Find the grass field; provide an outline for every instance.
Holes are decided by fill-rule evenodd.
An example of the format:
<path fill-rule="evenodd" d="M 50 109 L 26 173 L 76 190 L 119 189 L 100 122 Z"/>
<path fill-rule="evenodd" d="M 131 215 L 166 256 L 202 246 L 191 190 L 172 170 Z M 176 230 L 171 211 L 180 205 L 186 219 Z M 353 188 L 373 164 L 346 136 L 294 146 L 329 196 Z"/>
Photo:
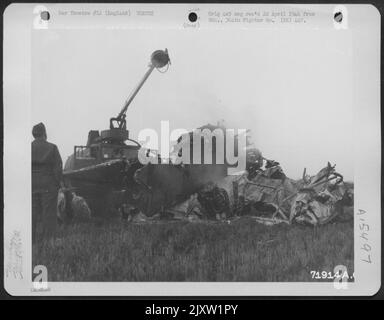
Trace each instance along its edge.
<path fill-rule="evenodd" d="M 318 227 L 290 226 L 283 224 L 272 226 L 265 226 L 249 218 L 243 218 L 229 224 L 224 222 L 180 222 L 136 224 L 109 223 L 102 225 L 96 225 L 92 223 L 71 225 L 59 231 L 58 241 L 48 240 L 44 242 L 38 253 L 34 247 L 34 264 L 47 265 L 49 281 L 316 281 L 311 278 L 310 271 L 333 271 L 334 267 L 341 264 L 346 266 L 349 274 L 353 274 L 353 222 L 336 223 Z"/>

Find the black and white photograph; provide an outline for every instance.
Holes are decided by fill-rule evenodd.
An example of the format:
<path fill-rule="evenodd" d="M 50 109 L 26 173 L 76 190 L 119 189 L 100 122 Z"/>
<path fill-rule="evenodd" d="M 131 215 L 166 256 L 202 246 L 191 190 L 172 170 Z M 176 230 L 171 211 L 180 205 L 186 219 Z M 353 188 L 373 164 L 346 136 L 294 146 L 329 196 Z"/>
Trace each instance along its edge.
<path fill-rule="evenodd" d="M 380 13 L 371 5 L 220 5 L 61 4 L 15 5 L 4 12 L 5 184 L 9 186 L 5 195 L 4 231 L 5 279 L 15 291 L 46 295 L 69 294 L 79 284 L 77 294 L 160 294 L 264 294 L 295 294 L 311 288 L 320 295 L 373 294 L 380 285 L 380 86 Z M 17 34 L 24 34 L 27 40 L 12 41 Z M 126 290 L 113 284 L 129 284 Z"/>

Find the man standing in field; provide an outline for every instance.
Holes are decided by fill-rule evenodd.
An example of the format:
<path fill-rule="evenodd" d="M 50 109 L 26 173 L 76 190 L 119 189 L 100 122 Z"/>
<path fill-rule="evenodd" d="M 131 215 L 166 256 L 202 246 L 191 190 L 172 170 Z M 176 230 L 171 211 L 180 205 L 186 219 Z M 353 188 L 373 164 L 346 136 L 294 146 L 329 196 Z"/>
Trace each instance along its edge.
<path fill-rule="evenodd" d="M 38 236 L 41 238 L 53 235 L 57 225 L 57 202 L 58 190 L 61 184 L 62 178 L 62 160 L 56 145 L 48 142 L 45 126 L 42 122 L 33 127 L 32 133 L 34 140 L 31 145 L 32 173 L 32 240 L 35 244 Z M 41 226 L 40 233 L 36 229 Z"/>

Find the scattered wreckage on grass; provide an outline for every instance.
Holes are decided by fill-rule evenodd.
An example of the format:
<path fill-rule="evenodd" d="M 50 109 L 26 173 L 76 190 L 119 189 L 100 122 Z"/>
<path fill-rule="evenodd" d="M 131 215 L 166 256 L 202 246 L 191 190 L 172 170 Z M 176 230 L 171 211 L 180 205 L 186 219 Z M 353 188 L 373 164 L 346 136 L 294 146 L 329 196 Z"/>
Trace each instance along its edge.
<path fill-rule="evenodd" d="M 177 217 L 181 218 L 186 217 L 191 220 L 206 219 L 226 220 L 244 216 L 252 217 L 259 222 L 268 225 L 283 223 L 290 224 L 294 223 L 314 225 L 322 225 L 338 219 L 343 220 L 352 219 L 351 210 L 353 203 L 353 184 L 343 182 L 343 177 L 335 171 L 335 167 L 329 163 L 313 177 L 308 176 L 304 170 L 303 179 L 295 180 L 287 178 L 278 162 L 266 160 L 265 169 L 258 168 L 255 172 L 246 172 L 236 176 L 228 176 L 216 183 L 208 184 L 197 193 L 192 195 L 187 201 L 174 207 L 170 210 Z"/>
<path fill-rule="evenodd" d="M 196 192 L 190 194 L 186 200 L 180 201 L 173 199 L 168 206 L 162 206 L 159 211 L 148 216 L 137 206 L 128 202 L 123 203 L 118 209 L 121 220 L 130 223 L 143 223 L 184 220 L 189 221 L 219 221 L 228 222 L 244 217 L 250 217 L 261 223 L 268 225 L 283 223 L 289 224 L 322 225 L 334 221 L 345 221 L 353 218 L 353 183 L 343 182 L 343 176 L 335 171 L 335 167 L 329 163 L 314 176 L 307 175 L 305 169 L 301 180 L 294 180 L 287 177 L 278 162 L 266 160 L 265 168 L 255 165 L 254 170 L 249 170 L 237 175 L 229 175 L 215 182 L 207 182 Z M 60 191 L 59 198 L 59 212 L 64 212 L 64 201 L 70 201 L 72 216 L 83 221 L 90 219 L 90 210 L 83 198 L 76 195 L 75 191 L 66 192 Z"/>

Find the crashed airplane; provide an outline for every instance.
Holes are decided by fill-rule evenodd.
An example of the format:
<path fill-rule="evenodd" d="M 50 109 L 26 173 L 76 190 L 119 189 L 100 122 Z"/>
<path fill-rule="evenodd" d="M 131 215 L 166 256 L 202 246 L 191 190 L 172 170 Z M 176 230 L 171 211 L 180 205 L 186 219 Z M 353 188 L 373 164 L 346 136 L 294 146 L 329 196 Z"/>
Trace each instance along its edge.
<path fill-rule="evenodd" d="M 127 183 L 134 183 L 140 190 L 146 190 L 145 197 L 137 201 L 129 201 L 136 196 L 126 196 L 117 209 L 121 218 L 127 222 L 137 222 L 144 223 L 163 220 L 212 221 L 230 221 L 244 217 L 252 217 L 258 222 L 268 225 L 283 223 L 290 224 L 321 225 L 334 221 L 352 219 L 353 215 L 353 183 L 344 182 L 342 175 L 329 163 L 314 176 L 307 175 L 305 168 L 301 179 L 295 180 L 286 176 L 281 166 L 278 162 L 264 158 L 258 149 L 248 147 L 246 151 L 246 170 L 233 175 L 226 175 L 225 166 L 214 165 L 213 170 L 207 165 L 160 164 L 156 165 L 148 164 L 136 170 L 133 181 Z M 72 190 L 70 198 L 72 202 L 69 206 L 74 217 L 91 216 L 85 201 Z M 63 193 L 58 207 L 64 212 L 63 202 L 68 198 Z M 208 166 L 206 171 L 202 170 L 202 166 Z"/>
<path fill-rule="evenodd" d="M 313 225 L 323 224 L 335 219 L 346 205 L 353 205 L 353 187 L 344 183 L 342 176 L 335 171 L 335 167 L 329 164 L 313 177 L 309 177 L 304 172 L 303 179 L 296 181 L 287 177 L 278 162 L 266 159 L 262 155 L 260 151 L 247 142 L 247 131 L 244 130 L 245 139 L 239 132 L 237 136 L 233 135 L 234 130 L 228 130 L 221 124 L 214 125 L 208 124 L 196 129 L 209 133 L 210 141 L 206 143 L 206 135 L 196 137 L 194 130 L 183 135 L 177 140 L 180 149 L 174 150 L 173 159 L 183 160 L 174 162 L 171 154 L 169 159 L 159 159 L 165 153 L 143 148 L 138 141 L 130 139 L 126 124 L 126 113 L 130 104 L 153 71 L 157 70 L 163 73 L 169 68 L 170 60 L 167 49 L 152 52 L 148 69 L 116 117 L 110 118 L 108 130 L 90 130 L 86 146 L 75 146 L 73 154 L 66 161 L 63 174 L 65 187 L 59 191 L 58 216 L 64 222 L 81 217 L 86 220 L 96 217 L 110 218 L 119 215 L 129 222 L 138 219 L 144 221 L 167 217 L 173 219 L 178 218 L 192 220 L 228 220 L 243 216 L 251 216 L 266 224 L 285 223 L 305 223 Z M 196 145 L 204 145 L 204 150 L 196 153 L 194 149 Z M 217 147 L 218 136 L 222 137 L 222 148 Z M 141 162 L 143 157 L 154 161 Z M 206 164 L 206 158 L 211 160 Z"/>
<path fill-rule="evenodd" d="M 185 217 L 191 220 L 202 219 L 230 220 L 245 216 L 254 217 L 258 222 L 268 225 L 281 223 L 292 224 L 322 225 L 333 221 L 353 219 L 353 184 L 344 182 L 342 175 L 336 172 L 335 167 L 329 163 L 315 175 L 311 177 L 304 171 L 303 178 L 299 180 L 294 180 L 287 177 L 278 162 L 264 159 L 264 167 L 247 162 L 248 170 L 240 175 L 227 176 L 216 183 L 207 184 L 185 202 L 172 208 L 173 213 L 180 218 Z"/>

